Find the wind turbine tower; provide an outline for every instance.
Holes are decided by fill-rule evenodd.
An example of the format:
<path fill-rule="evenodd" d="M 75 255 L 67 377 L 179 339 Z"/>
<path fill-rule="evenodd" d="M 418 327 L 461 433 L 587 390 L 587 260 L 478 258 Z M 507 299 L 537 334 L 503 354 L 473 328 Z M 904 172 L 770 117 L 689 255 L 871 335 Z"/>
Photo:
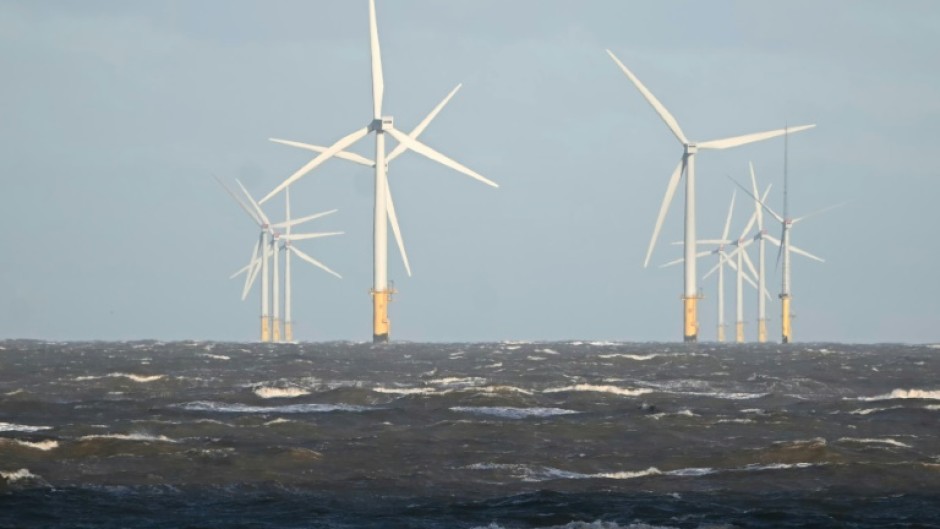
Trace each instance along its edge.
<path fill-rule="evenodd" d="M 686 175 L 685 199 L 684 264 L 683 316 L 684 320 L 683 337 L 685 342 L 697 342 L 698 335 L 697 303 L 699 296 L 696 279 L 695 169 L 695 156 L 699 150 L 731 148 L 787 134 L 787 129 L 782 129 L 702 142 L 690 141 L 679 126 L 677 121 L 662 104 L 616 56 L 608 48 L 607 52 L 653 108 L 679 141 L 683 148 L 682 156 L 667 185 L 667 190 L 658 215 L 644 264 L 644 268 L 648 265 L 667 211 L 682 175 Z M 805 125 L 788 130 L 793 133 L 811 128 L 816 125 Z"/>

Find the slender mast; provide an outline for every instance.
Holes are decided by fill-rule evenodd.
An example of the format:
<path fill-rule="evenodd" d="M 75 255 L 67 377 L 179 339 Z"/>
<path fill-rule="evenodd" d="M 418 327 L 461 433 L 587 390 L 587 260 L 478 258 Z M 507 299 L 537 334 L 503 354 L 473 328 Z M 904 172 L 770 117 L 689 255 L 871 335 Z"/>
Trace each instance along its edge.
<path fill-rule="evenodd" d="M 272 236 L 271 246 L 273 262 L 273 288 L 272 293 L 273 297 L 272 304 L 273 317 L 272 336 L 272 341 L 278 344 L 281 340 L 280 323 L 280 298 L 279 263 L 279 246 L 278 248 L 279 236 Z"/>
<path fill-rule="evenodd" d="M 267 252 L 268 248 L 267 239 L 267 226 L 265 226 L 260 236 L 261 260 L 262 258 L 261 268 L 262 279 L 261 292 L 261 342 L 266 342 L 270 341 L 269 298 L 268 267 L 268 256 Z"/>

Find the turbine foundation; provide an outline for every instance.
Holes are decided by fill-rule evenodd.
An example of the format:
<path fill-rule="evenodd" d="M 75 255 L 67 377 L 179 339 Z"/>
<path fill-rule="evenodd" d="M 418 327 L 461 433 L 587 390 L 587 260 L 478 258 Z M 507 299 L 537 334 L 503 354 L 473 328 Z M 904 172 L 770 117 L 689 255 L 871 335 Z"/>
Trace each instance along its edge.
<path fill-rule="evenodd" d="M 721 343 L 725 341 L 725 326 L 723 325 L 718 325 L 717 330 L 717 341 Z"/>
<path fill-rule="evenodd" d="M 684 342 L 697 342 L 698 327 L 697 316 L 697 303 L 699 296 L 683 297 L 684 305 Z"/>
<path fill-rule="evenodd" d="M 281 343 L 281 334 L 280 330 L 281 328 L 281 324 L 280 319 L 276 318 L 273 320 L 272 337 L 272 341 L 276 343 Z"/>
<path fill-rule="evenodd" d="M 758 343 L 766 343 L 767 339 L 767 330 L 766 319 L 758 319 Z"/>
<path fill-rule="evenodd" d="M 271 338 L 270 329 L 270 318 L 266 315 L 261 316 L 261 342 L 269 342 Z"/>
<path fill-rule="evenodd" d="M 736 324 L 736 343 L 744 343 L 745 339 L 744 334 L 744 322 L 739 320 Z"/>
<path fill-rule="evenodd" d="M 382 290 L 378 291 L 372 290 L 373 302 L 373 343 L 386 343 L 389 341 L 390 327 L 390 322 L 388 316 L 388 305 L 390 298 L 391 290 Z"/>
<path fill-rule="evenodd" d="M 781 294 L 780 297 L 781 301 L 782 319 L 782 343 L 790 343 L 792 339 L 791 317 L 790 306 L 791 297 L 787 294 Z"/>
<path fill-rule="evenodd" d="M 285 341 L 289 343 L 293 343 L 292 323 L 290 321 L 286 321 L 284 325 L 285 335 Z"/>

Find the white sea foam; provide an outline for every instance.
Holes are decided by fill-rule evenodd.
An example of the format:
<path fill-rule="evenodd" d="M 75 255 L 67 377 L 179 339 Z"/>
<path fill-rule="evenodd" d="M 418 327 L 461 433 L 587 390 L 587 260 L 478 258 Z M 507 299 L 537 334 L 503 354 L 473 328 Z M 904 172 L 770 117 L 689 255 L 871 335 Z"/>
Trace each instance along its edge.
<path fill-rule="evenodd" d="M 296 387 L 288 387 L 284 388 L 280 387 L 270 387 L 262 386 L 254 389 L 254 393 L 258 396 L 264 399 L 277 398 L 294 398 L 302 396 L 309 395 L 309 391 L 305 389 Z"/>
<path fill-rule="evenodd" d="M 162 435 L 153 435 L 141 433 L 132 433 L 130 434 L 112 434 L 90 435 L 83 436 L 79 438 L 79 441 L 84 441 L 100 439 L 111 439 L 128 441 L 151 442 L 157 442 L 176 443 L 180 442 Z"/>
<path fill-rule="evenodd" d="M 731 424 L 752 424 L 756 422 L 752 419 L 744 418 L 737 418 L 733 419 L 721 419 L 716 422 L 720 424 L 722 423 Z"/>
<path fill-rule="evenodd" d="M 770 395 L 767 393 L 754 393 L 732 392 L 684 392 L 679 391 L 671 393 L 676 394 L 694 396 L 699 396 L 731 400 L 747 400 L 760 398 Z"/>
<path fill-rule="evenodd" d="M 593 342 L 588 342 L 589 345 L 599 347 L 606 347 L 615 346 L 619 345 L 615 342 L 605 341 L 591 341 Z"/>
<path fill-rule="evenodd" d="M 895 407 L 877 408 L 858 409 L 848 412 L 849 414 L 860 415 L 867 415 L 873 413 L 884 411 L 899 409 L 904 408 L 901 406 L 893 406 Z"/>
<path fill-rule="evenodd" d="M 434 379 L 427 381 L 427 384 L 440 386 L 460 388 L 461 387 L 478 386 L 486 383 L 486 379 L 481 377 L 443 377 L 445 378 Z"/>
<path fill-rule="evenodd" d="M 544 349 L 537 349 L 533 352 L 551 355 L 559 355 L 560 353 L 552 349 L 546 348 L 542 348 Z"/>
<path fill-rule="evenodd" d="M 491 364 L 482 367 L 487 368 L 500 368 L 504 365 L 503 364 L 502 362 L 498 362 Z"/>
<path fill-rule="evenodd" d="M 891 438 L 852 438 L 845 437 L 838 439 L 838 442 L 847 442 L 865 444 L 881 444 L 904 448 L 911 448 L 911 445 L 901 442 Z"/>
<path fill-rule="evenodd" d="M 925 406 L 925 409 L 933 411 L 940 411 L 940 405 L 929 405 Z"/>
<path fill-rule="evenodd" d="M 207 353 L 202 353 L 204 354 L 200 354 L 200 356 L 212 359 L 221 360 L 227 360 L 225 361 L 232 359 L 228 356 L 224 355 L 220 355 Z"/>
<path fill-rule="evenodd" d="M 541 407 L 527 408 L 505 407 L 480 407 L 460 406 L 450 408 L 451 411 L 494 416 L 509 419 L 521 419 L 531 417 L 549 417 L 563 415 L 575 414 L 580 412 L 572 410 L 556 408 L 547 408 Z"/>
<path fill-rule="evenodd" d="M 940 400 L 940 390 L 905 389 L 894 389 L 891 393 L 872 397 L 860 397 L 855 400 L 868 401 L 875 401 L 899 399 L 913 399 L 936 400 Z"/>
<path fill-rule="evenodd" d="M 0 438 L 0 442 L 8 443 L 42 451 L 49 451 L 58 447 L 59 445 L 57 441 L 53 440 L 47 440 L 35 442 L 17 439 Z"/>
<path fill-rule="evenodd" d="M 698 417 L 698 415 L 687 409 L 684 409 L 677 412 L 671 413 L 662 412 L 654 414 L 648 415 L 646 416 L 652 419 L 659 420 L 665 417 L 676 416 L 694 417 Z"/>
<path fill-rule="evenodd" d="M 555 388 L 549 388 L 542 391 L 545 393 L 573 392 L 593 392 L 608 393 L 621 396 L 637 396 L 645 394 L 652 393 L 652 389 L 642 388 L 624 388 L 608 385 L 577 384 L 577 385 Z"/>
<path fill-rule="evenodd" d="M 371 407 L 342 404 L 297 404 L 278 406 L 257 406 L 234 403 L 226 403 L 203 401 L 198 401 L 179 405 L 183 409 L 191 411 L 200 411 L 224 413 L 319 413 L 339 411 L 358 412 L 376 409 Z"/>
<path fill-rule="evenodd" d="M 26 392 L 21 388 L 8 392 L 3 395 L 7 396 L 14 396 Z"/>
<path fill-rule="evenodd" d="M 24 468 L 14 471 L 0 471 L 0 477 L 1 477 L 9 482 L 15 482 L 20 480 L 33 479 L 40 479 L 40 477 L 31 473 L 28 469 Z"/>
<path fill-rule="evenodd" d="M 802 462 L 800 463 L 794 463 L 790 464 L 784 463 L 776 463 L 763 465 L 759 464 L 752 464 L 740 469 L 731 469 L 734 471 L 755 471 L 774 470 L 799 469 L 803 469 L 824 464 L 825 463 L 820 464 L 814 463 Z"/>
<path fill-rule="evenodd" d="M 634 360 L 639 361 L 647 361 L 662 355 L 656 354 L 641 355 L 631 354 L 613 353 L 611 354 L 604 354 L 598 355 L 598 358 L 607 359 L 618 358 L 622 358 Z"/>
<path fill-rule="evenodd" d="M 52 429 L 48 426 L 33 426 L 16 424 L 12 423 L 0 422 L 0 432 L 9 431 L 30 432 L 34 432 Z"/>
<path fill-rule="evenodd" d="M 541 356 L 529 355 L 528 357 L 527 355 L 527 360 L 532 361 L 542 361 L 546 360 L 546 358 Z"/>
<path fill-rule="evenodd" d="M 388 394 L 409 395 L 441 395 L 450 393 L 454 390 L 441 390 L 433 388 L 424 387 L 420 388 L 396 388 L 376 387 L 371 390 L 378 393 Z"/>
<path fill-rule="evenodd" d="M 280 424 L 284 424 L 291 423 L 295 422 L 295 421 L 283 418 L 278 418 L 273 420 L 265 422 L 263 426 L 268 426 Z"/>
<path fill-rule="evenodd" d="M 158 380 L 163 379 L 166 375 L 141 375 L 130 373 L 121 373 L 118 372 L 100 376 L 80 376 L 73 379 L 76 381 L 86 381 L 107 378 L 126 378 L 135 382 L 144 383 L 152 382 Z"/>

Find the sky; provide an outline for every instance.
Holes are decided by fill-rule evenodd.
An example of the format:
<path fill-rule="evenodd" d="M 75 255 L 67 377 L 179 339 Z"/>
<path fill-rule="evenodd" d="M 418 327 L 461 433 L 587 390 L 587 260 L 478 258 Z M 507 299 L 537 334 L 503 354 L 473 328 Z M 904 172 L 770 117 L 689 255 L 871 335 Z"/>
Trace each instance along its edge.
<path fill-rule="evenodd" d="M 789 138 L 790 211 L 797 216 L 848 200 L 848 204 L 795 226 L 792 243 L 826 259 L 825 264 L 794 257 L 792 282 L 795 341 L 940 343 L 940 282 L 935 271 L 940 252 L 940 184 L 934 155 L 940 132 L 940 4 L 930 1 L 771 1 L 649 2 L 550 0 L 376 0 L 385 76 L 385 113 L 409 131 L 459 82 L 463 87 L 422 136 L 424 142 L 501 185 L 496 190 L 411 152 L 392 162 L 389 179 L 414 276 L 408 277 L 391 240 L 388 273 L 398 291 L 390 308 L 394 341 L 572 340 L 679 341 L 682 335 L 682 269 L 657 266 L 681 256 L 682 192 L 676 195 L 649 269 L 642 264 L 667 180 L 683 151 L 672 134 L 604 50 L 610 48 L 668 108 L 691 139 L 701 141 L 807 123 L 818 126 Z M 267 141 L 273 136 L 327 146 L 372 120 L 367 0 L 86 2 L 13 0 L 0 3 L 0 163 L 0 249 L 0 337 L 58 340 L 256 340 L 259 332 L 258 289 L 241 302 L 242 282 L 228 276 L 247 263 L 258 229 L 211 177 L 240 181 L 261 197 L 311 158 L 311 153 Z M 294 260 L 294 334 L 302 341 L 371 339 L 372 170 L 333 159 L 292 186 L 294 216 L 339 208 L 309 228 L 346 234 L 297 245 L 343 275 L 341 280 Z M 753 161 L 760 183 L 774 185 L 767 202 L 781 208 L 784 152 L 780 138 L 696 157 L 699 237 L 719 237 L 734 186 L 729 177 L 747 182 L 747 162 Z M 715 278 L 700 280 L 700 338 L 714 340 L 717 298 Z M 744 307 L 749 342 L 756 333 L 756 292 L 748 287 Z M 754 206 L 739 194 L 731 232 L 741 231 Z M 777 297 L 768 304 L 770 336 L 780 336 Z M 771 250 L 768 283 L 775 297 L 781 281 Z M 727 281 L 726 320 L 734 320 L 734 282 Z M 272 219 L 284 217 L 280 196 L 265 206 Z M 374 142 L 368 138 L 350 150 L 373 158 Z"/>

